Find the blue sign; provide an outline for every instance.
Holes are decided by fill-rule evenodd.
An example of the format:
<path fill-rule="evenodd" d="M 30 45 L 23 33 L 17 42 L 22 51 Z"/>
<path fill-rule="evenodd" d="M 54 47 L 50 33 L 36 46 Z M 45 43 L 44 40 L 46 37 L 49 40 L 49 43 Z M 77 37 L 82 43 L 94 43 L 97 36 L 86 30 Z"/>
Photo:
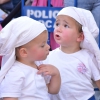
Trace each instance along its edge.
<path fill-rule="evenodd" d="M 60 7 L 36 7 L 28 6 L 24 6 L 22 10 L 23 11 L 22 14 L 23 16 L 27 16 L 34 19 L 39 21 L 43 23 L 44 23 L 47 28 L 49 32 L 53 32 L 54 28 L 55 19 L 57 14 L 62 8 Z"/>

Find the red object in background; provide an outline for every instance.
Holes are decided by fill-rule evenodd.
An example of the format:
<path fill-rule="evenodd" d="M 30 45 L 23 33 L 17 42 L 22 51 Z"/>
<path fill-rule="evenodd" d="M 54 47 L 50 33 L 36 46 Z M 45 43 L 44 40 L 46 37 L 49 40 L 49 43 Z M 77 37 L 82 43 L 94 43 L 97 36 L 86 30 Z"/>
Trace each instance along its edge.
<path fill-rule="evenodd" d="M 59 47 L 60 45 L 55 42 L 53 34 L 55 33 L 50 33 L 50 46 L 52 50 L 53 50 Z"/>
<path fill-rule="evenodd" d="M 0 31 L 2 28 L 1 23 L 0 25 Z"/>

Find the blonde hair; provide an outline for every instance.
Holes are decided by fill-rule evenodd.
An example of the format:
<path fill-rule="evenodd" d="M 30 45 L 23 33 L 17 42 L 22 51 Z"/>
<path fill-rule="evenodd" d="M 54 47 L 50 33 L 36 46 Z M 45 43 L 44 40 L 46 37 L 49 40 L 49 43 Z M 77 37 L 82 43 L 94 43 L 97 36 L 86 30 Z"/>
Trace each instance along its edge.
<path fill-rule="evenodd" d="M 82 25 L 74 19 L 76 23 L 76 25 L 78 29 L 79 32 L 83 32 L 82 29 Z"/>

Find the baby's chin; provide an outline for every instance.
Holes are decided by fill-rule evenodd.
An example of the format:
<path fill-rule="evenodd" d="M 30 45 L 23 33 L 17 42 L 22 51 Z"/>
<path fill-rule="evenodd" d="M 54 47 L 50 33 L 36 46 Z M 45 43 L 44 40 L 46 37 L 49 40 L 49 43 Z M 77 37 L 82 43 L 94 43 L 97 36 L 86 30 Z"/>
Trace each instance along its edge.
<path fill-rule="evenodd" d="M 44 58 L 37 60 L 40 61 L 46 60 L 46 59 L 49 54 L 48 52 L 47 56 L 44 57 Z"/>

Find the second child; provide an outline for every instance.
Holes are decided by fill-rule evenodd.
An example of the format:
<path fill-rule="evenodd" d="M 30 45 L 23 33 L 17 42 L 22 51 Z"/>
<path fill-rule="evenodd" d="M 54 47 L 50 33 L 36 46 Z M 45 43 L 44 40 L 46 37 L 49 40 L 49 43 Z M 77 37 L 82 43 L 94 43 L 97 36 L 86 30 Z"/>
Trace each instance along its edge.
<path fill-rule="evenodd" d="M 44 62 L 45 63 L 51 64 L 55 66 L 59 69 L 61 76 L 61 87 L 59 93 L 54 95 L 51 95 L 51 100 L 95 100 L 94 93 L 95 95 L 93 83 L 94 83 L 94 81 L 100 90 L 100 51 L 98 46 L 96 42 L 94 37 L 95 37 L 99 34 L 99 30 L 93 17 L 93 16 L 90 11 L 84 9 L 73 7 L 65 7 L 59 12 L 56 18 L 54 33 L 54 37 L 56 42 L 60 45 L 60 47 L 50 52 L 50 53 L 47 58 Z"/>

